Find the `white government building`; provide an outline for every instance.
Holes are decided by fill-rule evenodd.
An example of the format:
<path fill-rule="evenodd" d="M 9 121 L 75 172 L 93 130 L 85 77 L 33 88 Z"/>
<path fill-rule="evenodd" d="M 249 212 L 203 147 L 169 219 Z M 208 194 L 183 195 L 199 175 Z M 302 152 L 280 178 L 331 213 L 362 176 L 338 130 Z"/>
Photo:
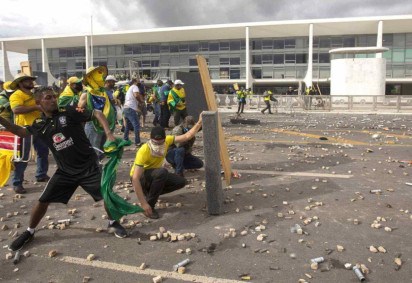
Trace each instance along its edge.
<path fill-rule="evenodd" d="M 127 79 L 138 74 L 149 82 L 176 78 L 176 71 L 197 72 L 196 54 L 204 56 L 208 62 L 211 79 L 216 91 L 226 93 L 236 83 L 247 88 L 252 87 L 255 93 L 261 93 L 268 88 L 279 94 L 284 93 L 289 86 L 296 88 L 314 83 L 319 86 L 323 94 L 342 95 L 403 95 L 412 94 L 412 15 L 395 16 L 367 17 L 261 22 L 133 30 L 104 33 L 56 36 L 9 38 L 0 38 L 2 54 L 0 61 L 3 66 L 4 80 L 12 79 L 6 51 L 18 52 L 27 54 L 33 71 L 47 73 L 48 84 L 52 84 L 58 78 L 66 78 L 73 75 L 82 76 L 90 65 L 107 65 L 110 73 L 121 79 Z"/>

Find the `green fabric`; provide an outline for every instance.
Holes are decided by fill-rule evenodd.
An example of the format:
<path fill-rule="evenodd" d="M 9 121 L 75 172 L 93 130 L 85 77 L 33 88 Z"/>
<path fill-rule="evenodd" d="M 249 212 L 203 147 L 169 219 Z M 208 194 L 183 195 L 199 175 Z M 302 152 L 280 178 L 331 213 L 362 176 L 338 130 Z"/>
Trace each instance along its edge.
<path fill-rule="evenodd" d="M 79 100 L 78 96 L 60 96 L 58 100 L 58 107 L 64 107 L 68 105 L 71 105 L 78 104 Z"/>
<path fill-rule="evenodd" d="M 181 98 L 172 90 L 170 90 L 170 94 L 172 94 L 173 100 L 168 102 L 170 111 L 173 112 L 174 112 L 175 109 L 177 104 L 180 102 L 181 102 Z"/>
<path fill-rule="evenodd" d="M 114 183 L 115 185 L 117 169 L 123 154 L 123 146 L 131 146 L 131 141 L 126 141 L 122 139 L 118 138 L 114 142 L 108 141 L 104 144 L 104 148 L 105 154 L 110 160 L 104 165 L 101 182 L 101 192 L 103 196 L 107 209 L 112 219 L 118 221 L 122 216 L 135 213 L 145 211 L 139 206 L 133 205 L 129 203 L 113 191 Z"/>
<path fill-rule="evenodd" d="M 108 97 L 105 93 L 106 92 L 99 92 L 105 94 L 103 95 L 95 95 L 91 93 L 88 90 L 87 95 L 87 106 L 86 106 L 91 112 L 95 109 L 99 109 L 95 107 L 93 97 L 100 100 L 100 102 L 104 101 L 104 105 L 98 105 L 103 108 L 102 109 L 101 111 L 106 118 L 109 125 L 110 130 L 113 131 L 115 127 L 116 123 L 116 115 L 113 107 L 110 102 Z M 99 121 L 94 117 L 93 117 L 91 121 L 97 133 L 104 133 L 104 130 Z"/>

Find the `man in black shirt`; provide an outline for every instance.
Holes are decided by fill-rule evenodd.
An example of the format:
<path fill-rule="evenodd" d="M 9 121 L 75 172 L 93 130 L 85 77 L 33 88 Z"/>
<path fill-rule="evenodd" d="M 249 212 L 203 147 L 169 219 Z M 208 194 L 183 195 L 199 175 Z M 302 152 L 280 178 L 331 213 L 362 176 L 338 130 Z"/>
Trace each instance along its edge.
<path fill-rule="evenodd" d="M 51 87 L 43 87 L 36 90 L 34 96 L 37 104 L 41 106 L 43 113 L 42 117 L 35 120 L 31 126 L 23 127 L 15 125 L 0 117 L 0 123 L 9 131 L 21 137 L 27 136 L 31 134 L 42 140 L 50 149 L 56 161 L 58 168 L 47 184 L 37 203 L 33 208 L 28 229 L 17 238 L 8 248 L 13 251 L 19 250 L 29 241 L 33 238 L 36 227 L 45 214 L 49 204 L 55 202 L 67 204 L 67 203 L 79 185 L 94 198 L 95 202 L 103 199 L 100 190 L 101 173 L 98 163 L 98 158 L 84 132 L 83 123 L 90 120 L 93 116 L 101 123 L 109 141 L 114 141 L 115 139 L 109 128 L 108 122 L 102 113 L 96 110 L 92 112 L 82 109 L 77 109 L 71 106 L 59 109 L 54 92 Z M 109 231 L 114 232 L 116 237 L 123 238 L 127 236 L 127 232 L 117 221 L 109 220 Z M 110 215 L 107 211 L 110 220 Z"/>

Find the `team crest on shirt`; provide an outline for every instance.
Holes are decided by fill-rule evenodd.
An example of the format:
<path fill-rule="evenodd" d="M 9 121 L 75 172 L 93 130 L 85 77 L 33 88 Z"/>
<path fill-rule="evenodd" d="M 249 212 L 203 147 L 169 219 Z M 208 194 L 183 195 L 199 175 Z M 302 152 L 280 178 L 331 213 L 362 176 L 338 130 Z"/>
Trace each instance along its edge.
<path fill-rule="evenodd" d="M 53 138 L 53 142 L 57 144 L 60 143 L 66 139 L 66 138 L 62 133 L 58 133 L 54 135 L 53 134 L 52 140 Z"/>
<path fill-rule="evenodd" d="M 67 125 L 67 121 L 66 116 L 60 116 L 59 118 L 59 122 L 61 125 L 61 126 L 65 127 Z"/>

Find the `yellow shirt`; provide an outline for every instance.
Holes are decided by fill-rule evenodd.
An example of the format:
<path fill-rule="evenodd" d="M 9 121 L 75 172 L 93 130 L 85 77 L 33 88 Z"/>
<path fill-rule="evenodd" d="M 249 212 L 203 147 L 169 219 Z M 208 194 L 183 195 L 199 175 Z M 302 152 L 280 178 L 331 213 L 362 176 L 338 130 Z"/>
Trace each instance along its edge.
<path fill-rule="evenodd" d="M 19 89 L 19 90 L 15 91 L 10 97 L 10 105 L 12 110 L 17 107 L 20 106 L 35 106 L 36 104 L 35 100 L 32 93 L 26 93 Z M 21 126 L 33 125 L 32 124 L 36 118 L 40 118 L 42 112 L 38 111 L 31 111 L 33 112 L 22 114 L 16 114 L 15 117 L 15 124 Z"/>
<path fill-rule="evenodd" d="M 175 137 L 171 135 L 167 135 L 165 141 L 165 148 L 164 155 L 161 157 L 155 157 L 151 155 L 150 150 L 150 149 L 147 143 L 146 143 L 137 151 L 136 156 L 134 163 L 130 172 L 130 176 L 132 177 L 134 172 L 135 166 L 139 166 L 144 168 L 145 170 L 148 169 L 154 169 L 159 168 L 162 166 L 169 146 L 173 144 L 174 142 Z"/>

